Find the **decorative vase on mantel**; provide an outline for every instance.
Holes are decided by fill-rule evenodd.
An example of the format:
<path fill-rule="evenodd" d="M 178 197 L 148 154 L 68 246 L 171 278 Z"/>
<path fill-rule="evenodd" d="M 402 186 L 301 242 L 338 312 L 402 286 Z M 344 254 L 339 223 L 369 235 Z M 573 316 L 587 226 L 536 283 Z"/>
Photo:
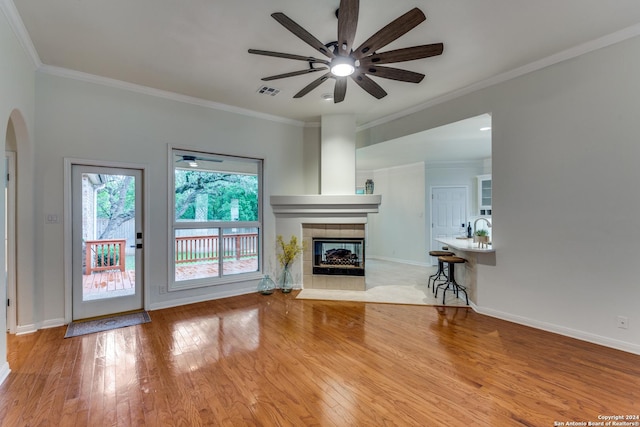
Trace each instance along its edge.
<path fill-rule="evenodd" d="M 279 285 L 280 289 L 283 293 L 289 293 L 292 291 L 293 287 L 293 279 L 288 265 L 286 266 L 285 266 L 282 273 L 280 277 Z"/>
<path fill-rule="evenodd" d="M 374 192 L 374 183 L 372 179 L 367 179 L 365 183 L 365 193 L 368 194 L 373 194 Z"/>
<path fill-rule="evenodd" d="M 260 281 L 258 285 L 258 292 L 264 295 L 269 295 L 273 293 L 276 287 L 275 283 L 274 282 L 267 273 Z"/>

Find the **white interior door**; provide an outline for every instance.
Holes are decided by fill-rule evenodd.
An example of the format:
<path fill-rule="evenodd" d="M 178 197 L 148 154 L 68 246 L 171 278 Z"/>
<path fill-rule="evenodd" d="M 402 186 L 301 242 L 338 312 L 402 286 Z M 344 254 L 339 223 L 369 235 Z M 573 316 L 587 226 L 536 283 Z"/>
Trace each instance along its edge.
<path fill-rule="evenodd" d="M 141 170 L 72 165 L 72 318 L 76 320 L 136 310 L 143 309 L 142 256 L 142 174 Z"/>
<path fill-rule="evenodd" d="M 467 220 L 467 195 L 468 191 L 467 187 L 433 187 L 431 196 L 432 206 L 432 219 L 431 250 L 440 250 L 442 245 L 435 240 L 436 238 L 453 237 L 461 236 Z M 432 265 L 438 264 L 432 256 Z"/>

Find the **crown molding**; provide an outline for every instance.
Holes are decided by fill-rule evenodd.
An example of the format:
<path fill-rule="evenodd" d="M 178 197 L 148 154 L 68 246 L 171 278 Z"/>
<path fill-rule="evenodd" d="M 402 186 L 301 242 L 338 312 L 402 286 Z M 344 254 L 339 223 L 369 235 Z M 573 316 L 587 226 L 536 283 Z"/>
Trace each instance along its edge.
<path fill-rule="evenodd" d="M 300 127 L 306 126 L 304 122 L 300 121 L 241 108 L 188 96 L 113 79 L 98 76 L 87 73 L 72 70 L 43 64 L 16 8 L 13 0 L 0 0 L 0 9 L 7 19 L 10 27 L 16 36 L 23 50 L 31 60 L 36 71 L 57 76 L 76 80 L 120 89 L 174 101 L 242 115 Z"/>
<path fill-rule="evenodd" d="M 0 0 L 0 9 L 5 16 L 10 27 L 16 36 L 21 46 L 31 61 L 35 70 L 42 66 L 42 63 L 22 20 L 12 0 Z"/>
<path fill-rule="evenodd" d="M 14 0 L 0 0 L 0 8 L 23 49 L 32 62 L 35 69 L 49 74 L 126 90 L 203 107 L 296 126 L 312 128 L 320 126 L 318 122 L 306 122 L 268 114 L 193 97 L 134 84 L 58 67 L 43 65 L 13 1 Z M 568 49 L 524 66 L 500 74 L 460 89 L 445 94 L 415 106 L 369 122 L 356 127 L 357 132 L 390 122 L 460 97 L 507 81 L 579 56 L 626 40 L 640 35 L 640 24 L 636 24 L 613 33 Z"/>
<path fill-rule="evenodd" d="M 86 73 L 59 67 L 44 65 L 37 70 L 44 73 L 56 76 L 105 86 L 170 100 L 178 102 L 246 116 L 295 126 L 304 127 L 304 122 L 232 106 L 224 104 L 162 90 Z"/>
<path fill-rule="evenodd" d="M 636 24 L 613 33 L 568 49 L 534 62 L 500 74 L 476 83 L 432 99 L 426 102 L 370 122 L 361 125 L 356 128 L 357 132 L 393 121 L 437 105 L 460 97 L 513 79 L 550 66 L 582 55 L 626 40 L 640 35 L 640 24 Z"/>

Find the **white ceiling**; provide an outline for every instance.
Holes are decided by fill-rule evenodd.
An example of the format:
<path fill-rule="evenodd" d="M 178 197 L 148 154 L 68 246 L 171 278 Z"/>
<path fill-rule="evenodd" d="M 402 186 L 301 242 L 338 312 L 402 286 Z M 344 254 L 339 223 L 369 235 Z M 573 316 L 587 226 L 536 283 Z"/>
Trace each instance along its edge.
<path fill-rule="evenodd" d="M 257 94 L 261 77 L 303 69 L 305 62 L 248 54 L 247 49 L 251 48 L 318 57 L 315 51 L 270 17 L 270 13 L 283 12 L 323 42 L 335 41 L 337 24 L 334 12 L 340 0 L 193 0 L 186 2 L 166 0 L 119 0 L 99 1 L 77 0 L 13 0 L 41 62 L 47 68 L 57 67 L 109 78 L 244 109 L 305 122 L 318 122 L 322 114 L 348 113 L 356 114 L 358 126 L 379 120 L 487 80 L 599 38 L 637 25 L 640 21 L 640 2 L 636 0 L 483 0 L 438 1 L 434 0 L 361 0 L 355 45 L 359 44 L 386 24 L 414 7 L 420 7 L 428 19 L 381 51 L 437 42 L 444 42 L 444 55 L 391 66 L 424 73 L 428 76 L 418 85 L 382 79 L 376 80 L 390 95 L 378 101 L 349 80 L 345 103 L 335 104 L 321 100 L 321 94 L 333 91 L 333 80 L 328 81 L 301 99 L 292 99 L 293 95 L 317 77 L 317 73 L 268 82 L 282 92 L 274 97 Z"/>
<path fill-rule="evenodd" d="M 487 114 L 482 115 L 410 135 L 361 148 L 356 150 L 356 161 L 358 170 L 374 170 L 422 162 L 429 164 L 437 164 L 457 162 L 480 161 L 492 158 L 491 131 L 491 116 Z"/>

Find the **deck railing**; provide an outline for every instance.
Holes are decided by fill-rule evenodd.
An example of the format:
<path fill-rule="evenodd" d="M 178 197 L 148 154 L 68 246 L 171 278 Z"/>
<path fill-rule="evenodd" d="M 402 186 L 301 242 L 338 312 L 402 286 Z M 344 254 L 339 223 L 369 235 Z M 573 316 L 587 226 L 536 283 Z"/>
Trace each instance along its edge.
<path fill-rule="evenodd" d="M 125 271 L 125 255 L 126 239 L 111 239 L 107 240 L 91 240 L 85 241 L 86 247 L 85 262 L 86 274 L 91 274 L 95 271 L 102 271 L 118 269 L 123 272 Z"/>
<path fill-rule="evenodd" d="M 198 236 L 176 237 L 175 244 L 176 264 L 203 261 L 211 261 L 219 259 L 219 235 L 209 235 L 207 236 Z M 247 233 L 243 234 L 226 235 L 222 237 L 222 248 L 224 258 L 229 259 L 234 258 L 238 260 L 242 258 L 257 256 L 258 252 L 258 233 Z"/>
<path fill-rule="evenodd" d="M 109 239 L 107 240 L 94 240 L 86 241 L 86 275 L 94 272 L 118 269 L 125 272 L 125 255 L 126 239 Z M 175 243 L 176 264 L 205 261 L 213 261 L 219 259 L 219 235 L 214 235 L 200 236 L 176 237 Z M 224 259 L 238 259 L 258 256 L 258 233 L 246 233 L 223 236 L 222 245 Z"/>

